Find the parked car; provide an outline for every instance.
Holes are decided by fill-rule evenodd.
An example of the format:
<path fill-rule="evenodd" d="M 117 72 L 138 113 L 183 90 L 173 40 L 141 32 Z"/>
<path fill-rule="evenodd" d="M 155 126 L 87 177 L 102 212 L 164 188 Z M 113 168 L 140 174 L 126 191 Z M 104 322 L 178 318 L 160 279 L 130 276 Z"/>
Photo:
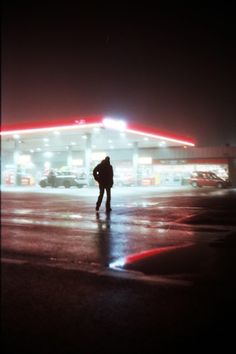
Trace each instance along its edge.
<path fill-rule="evenodd" d="M 114 185 L 117 186 L 133 186 L 135 182 L 133 176 L 131 175 L 115 175 L 114 178 Z"/>
<path fill-rule="evenodd" d="M 74 173 L 70 172 L 57 172 L 53 175 L 44 176 L 39 182 L 39 185 L 43 188 L 48 187 L 48 186 L 56 188 L 62 186 L 66 188 L 71 188 L 69 187 L 75 186 L 79 188 L 81 188 L 88 185 L 87 179 L 83 176 L 76 176 Z"/>
<path fill-rule="evenodd" d="M 225 188 L 231 186 L 231 184 L 229 180 L 225 180 L 216 175 L 215 173 L 206 171 L 196 171 L 198 172 L 193 172 L 190 178 L 190 183 L 193 187 L 197 187 L 210 186 L 220 188 Z"/>

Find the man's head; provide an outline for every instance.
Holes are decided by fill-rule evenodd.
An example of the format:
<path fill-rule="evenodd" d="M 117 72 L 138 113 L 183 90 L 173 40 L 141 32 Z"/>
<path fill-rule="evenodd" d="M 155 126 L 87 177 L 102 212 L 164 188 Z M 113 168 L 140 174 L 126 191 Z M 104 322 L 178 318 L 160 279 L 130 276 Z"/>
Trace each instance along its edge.
<path fill-rule="evenodd" d="M 105 159 L 106 162 L 110 162 L 110 157 L 108 156 L 106 156 Z"/>

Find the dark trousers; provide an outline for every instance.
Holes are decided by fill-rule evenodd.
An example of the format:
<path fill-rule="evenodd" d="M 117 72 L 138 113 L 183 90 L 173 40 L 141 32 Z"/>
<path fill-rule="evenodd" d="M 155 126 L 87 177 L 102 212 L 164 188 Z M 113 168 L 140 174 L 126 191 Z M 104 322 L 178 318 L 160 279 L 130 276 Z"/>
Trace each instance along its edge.
<path fill-rule="evenodd" d="M 106 187 L 99 185 L 99 194 L 96 205 L 97 209 L 99 208 L 102 202 L 104 194 L 105 189 L 106 191 L 106 197 L 107 195 L 106 204 L 106 210 L 109 210 L 110 209 L 111 195 L 111 187 Z"/>

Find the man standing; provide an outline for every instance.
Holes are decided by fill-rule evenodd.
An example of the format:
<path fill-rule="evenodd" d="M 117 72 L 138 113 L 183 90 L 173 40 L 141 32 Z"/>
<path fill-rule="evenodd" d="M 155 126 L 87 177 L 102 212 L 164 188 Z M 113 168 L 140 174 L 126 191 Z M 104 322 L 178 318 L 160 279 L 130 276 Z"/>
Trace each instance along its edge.
<path fill-rule="evenodd" d="M 103 160 L 94 168 L 93 173 L 94 178 L 99 184 L 99 194 L 96 205 L 96 211 L 99 211 L 100 206 L 102 202 L 104 193 L 104 190 L 106 190 L 107 197 L 106 202 L 106 212 L 110 212 L 112 210 L 110 205 L 111 201 L 111 188 L 113 185 L 113 168 L 111 164 L 110 163 L 110 159 L 108 156 Z"/>

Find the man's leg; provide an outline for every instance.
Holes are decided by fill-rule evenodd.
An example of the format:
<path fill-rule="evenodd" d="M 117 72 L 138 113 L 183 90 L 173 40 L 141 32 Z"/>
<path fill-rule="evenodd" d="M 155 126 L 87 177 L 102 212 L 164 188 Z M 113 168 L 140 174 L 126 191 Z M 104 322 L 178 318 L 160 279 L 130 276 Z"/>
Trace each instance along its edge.
<path fill-rule="evenodd" d="M 106 188 L 107 199 L 106 200 L 106 211 L 108 211 L 108 212 L 112 210 L 110 205 L 111 201 L 111 188 Z"/>
<path fill-rule="evenodd" d="M 96 205 L 96 210 L 98 211 L 102 202 L 103 197 L 104 193 L 104 187 L 100 186 L 99 187 L 99 194 Z"/>

